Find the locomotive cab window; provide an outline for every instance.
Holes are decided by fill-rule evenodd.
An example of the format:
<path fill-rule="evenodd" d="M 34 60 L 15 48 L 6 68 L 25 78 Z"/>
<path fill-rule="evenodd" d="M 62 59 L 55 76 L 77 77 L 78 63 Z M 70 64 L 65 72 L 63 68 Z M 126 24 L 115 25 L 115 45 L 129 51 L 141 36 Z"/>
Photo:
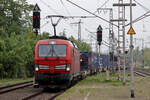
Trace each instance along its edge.
<path fill-rule="evenodd" d="M 55 45 L 49 44 L 51 45 L 39 45 L 38 50 L 38 56 L 41 57 L 66 57 L 67 55 L 67 45 L 63 45 L 53 44 Z"/>

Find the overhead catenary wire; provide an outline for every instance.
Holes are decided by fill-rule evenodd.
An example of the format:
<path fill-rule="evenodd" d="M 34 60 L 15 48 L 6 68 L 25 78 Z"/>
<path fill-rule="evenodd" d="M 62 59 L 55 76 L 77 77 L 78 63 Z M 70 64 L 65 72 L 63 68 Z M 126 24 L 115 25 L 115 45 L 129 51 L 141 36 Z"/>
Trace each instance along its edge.
<path fill-rule="evenodd" d="M 102 42 L 102 45 L 104 45 L 108 47 L 110 47 L 110 46 Z"/>
<path fill-rule="evenodd" d="M 63 0 L 60 0 L 61 3 L 65 9 L 69 16 L 71 16 L 71 15 L 68 9 L 64 3 Z"/>
<path fill-rule="evenodd" d="M 75 29 L 72 27 L 70 23 L 72 22 L 69 22 L 64 19 L 64 20 L 71 29 L 72 31 L 76 33 Z"/>
<path fill-rule="evenodd" d="M 58 14 L 51 6 L 47 4 L 42 0 L 40 0 L 41 2 L 53 11 L 53 12 Z M 49 22 L 48 20 L 46 23 L 41 26 L 42 27 L 46 26 Z M 64 5 L 62 0 L 60 0 L 63 5 Z M 105 40 L 104 42 L 107 44 L 108 44 Z M 102 19 L 106 21 L 108 20 L 106 20 L 102 18 Z M 58 23 L 60 21 L 59 19 Z M 100 16 L 95 16 L 98 17 Z M 91 17 L 93 17 L 92 15 Z M 108 21 L 108 22 L 109 22 L 110 21 Z"/>
<path fill-rule="evenodd" d="M 50 10 L 56 14 L 60 14 L 58 12 L 53 9 L 53 8 L 42 0 L 40 0 L 43 4 L 47 6 Z"/>
<path fill-rule="evenodd" d="M 41 28 L 45 27 L 48 23 L 51 23 L 48 21 L 42 25 L 41 24 Z"/>
<path fill-rule="evenodd" d="M 66 19 L 73 18 L 71 19 L 78 18 L 97 18 L 94 16 L 68 16 L 56 15 L 49 15 L 45 18 L 56 17 L 60 17 L 64 19 Z"/>
<path fill-rule="evenodd" d="M 137 4 L 141 6 L 144 10 L 149 11 L 149 9 L 140 3 L 135 0 L 134 0 Z"/>
<path fill-rule="evenodd" d="M 117 27 L 120 27 L 118 25 L 114 24 L 107 20 L 91 12 L 80 6 L 69 0 L 65 0 L 77 7 L 89 13 L 90 14 L 91 14 L 104 21 L 113 25 Z"/>
<path fill-rule="evenodd" d="M 101 8 L 105 6 L 110 0 L 108 0 L 103 3 L 105 4 L 103 4 L 98 8 Z M 97 10 L 93 13 L 97 13 L 99 11 Z"/>
<path fill-rule="evenodd" d="M 137 22 L 145 18 L 150 16 L 150 9 L 149 11 L 139 17 L 132 21 L 132 23 L 136 23 Z M 131 23 L 129 23 L 124 26 L 127 26 L 131 24 Z"/>

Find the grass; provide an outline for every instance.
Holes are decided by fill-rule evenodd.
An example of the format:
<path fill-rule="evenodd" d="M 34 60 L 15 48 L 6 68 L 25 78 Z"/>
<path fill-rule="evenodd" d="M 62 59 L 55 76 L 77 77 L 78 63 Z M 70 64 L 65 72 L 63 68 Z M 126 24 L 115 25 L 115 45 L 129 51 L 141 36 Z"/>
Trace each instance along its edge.
<path fill-rule="evenodd" d="M 83 80 L 78 83 L 78 85 L 89 85 L 94 84 L 107 83 L 111 84 L 113 86 L 122 86 L 123 85 L 122 82 L 117 79 L 117 74 L 111 74 L 110 76 L 110 80 L 106 80 L 106 73 L 103 73 L 100 75 L 97 74 L 97 75 L 90 76 Z M 130 81 L 127 79 L 127 81 L 126 79 L 127 85 Z M 127 78 L 127 75 L 126 76 Z"/>
<path fill-rule="evenodd" d="M 32 78 L 23 79 L 19 78 L 21 79 L 0 79 L 0 86 L 2 86 L 14 84 L 27 81 L 32 81 L 34 79 Z"/>
<path fill-rule="evenodd" d="M 118 80 L 117 77 L 117 73 L 115 74 L 110 75 L 110 80 L 108 80 L 107 82 L 105 73 L 100 74 L 102 75 L 97 75 L 89 76 L 85 79 L 79 82 L 74 86 L 68 90 L 62 95 L 55 100 L 85 100 L 86 97 L 86 100 L 150 100 L 150 78 L 136 77 L 135 75 L 135 80 L 134 84 L 135 88 L 135 99 L 131 99 L 130 96 L 130 76 L 127 76 L 126 74 L 126 86 L 123 85 L 123 82 Z"/>
<path fill-rule="evenodd" d="M 107 88 L 107 84 L 110 87 L 118 87 L 123 86 L 123 83 L 117 79 L 117 74 L 111 74 L 110 76 L 110 80 L 106 80 L 106 73 L 102 73 L 101 75 L 97 74 L 98 75 L 89 76 L 83 80 L 79 82 L 73 87 L 65 92 L 63 95 L 56 99 L 57 100 L 79 100 L 83 100 L 84 96 L 85 98 L 90 91 L 90 93 L 89 98 L 93 98 L 91 97 L 98 95 L 95 93 L 98 93 L 100 91 L 114 91 L 114 88 L 112 89 Z M 128 86 L 130 81 L 129 80 L 126 81 L 127 83 Z M 73 99 L 72 98 L 72 97 L 76 97 Z M 93 99 L 88 99 L 91 100 Z M 83 99 L 80 99 L 81 98 Z"/>

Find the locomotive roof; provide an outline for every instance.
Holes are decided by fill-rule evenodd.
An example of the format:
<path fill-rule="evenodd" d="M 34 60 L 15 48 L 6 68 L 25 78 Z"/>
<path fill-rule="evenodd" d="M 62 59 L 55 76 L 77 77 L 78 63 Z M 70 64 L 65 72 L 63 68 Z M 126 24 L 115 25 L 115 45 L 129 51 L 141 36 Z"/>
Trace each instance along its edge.
<path fill-rule="evenodd" d="M 49 37 L 49 39 L 57 39 L 68 40 L 69 41 L 66 37 L 62 36 L 51 36 L 53 37 Z"/>
<path fill-rule="evenodd" d="M 43 40 L 39 40 L 45 42 L 51 40 L 51 39 L 54 40 L 62 40 L 70 42 L 75 48 L 78 48 L 75 43 L 72 42 L 74 41 L 71 41 L 65 37 L 61 36 L 51 36 L 53 37 L 49 37 L 49 39 Z"/>

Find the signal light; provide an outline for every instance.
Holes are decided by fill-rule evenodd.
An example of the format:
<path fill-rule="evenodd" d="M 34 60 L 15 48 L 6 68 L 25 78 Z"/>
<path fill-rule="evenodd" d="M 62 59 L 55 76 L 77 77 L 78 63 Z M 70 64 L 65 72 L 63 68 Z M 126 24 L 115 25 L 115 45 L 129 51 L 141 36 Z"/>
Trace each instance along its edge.
<path fill-rule="evenodd" d="M 33 28 L 40 28 L 40 12 L 33 12 Z"/>
<path fill-rule="evenodd" d="M 128 51 L 125 51 L 125 54 L 128 54 Z"/>
<path fill-rule="evenodd" d="M 102 39 L 102 28 L 100 24 L 99 27 L 97 29 L 97 40 L 99 45 L 101 45 Z"/>

